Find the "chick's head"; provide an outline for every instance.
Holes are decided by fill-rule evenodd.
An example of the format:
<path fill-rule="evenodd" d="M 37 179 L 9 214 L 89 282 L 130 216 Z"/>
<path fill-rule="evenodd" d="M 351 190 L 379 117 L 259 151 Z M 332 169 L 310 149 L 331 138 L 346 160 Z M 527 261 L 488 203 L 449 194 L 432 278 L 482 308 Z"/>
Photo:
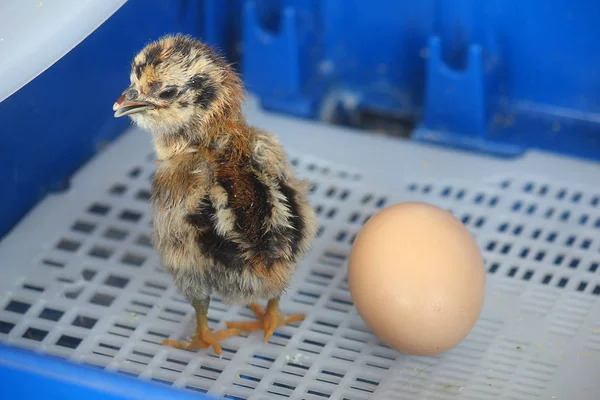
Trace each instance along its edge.
<path fill-rule="evenodd" d="M 132 63 L 130 77 L 130 85 L 113 105 L 114 117 L 129 116 L 138 125 L 156 135 L 163 136 L 176 135 L 191 128 L 201 130 L 216 119 L 239 110 L 243 89 L 237 75 L 227 63 L 207 45 L 188 36 L 178 35 L 169 35 L 149 44 L 136 55 Z"/>

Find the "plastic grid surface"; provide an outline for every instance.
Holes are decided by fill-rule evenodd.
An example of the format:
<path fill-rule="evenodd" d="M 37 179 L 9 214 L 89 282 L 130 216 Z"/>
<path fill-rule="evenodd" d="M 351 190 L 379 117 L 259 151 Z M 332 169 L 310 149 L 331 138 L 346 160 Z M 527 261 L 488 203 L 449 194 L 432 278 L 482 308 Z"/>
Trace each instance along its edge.
<path fill-rule="evenodd" d="M 93 160 L 73 179 L 70 191 L 45 199 L 0 245 L 0 264 L 4 275 L 0 285 L 0 341 L 160 383 L 231 399 L 266 399 L 284 397 L 308 399 L 535 399 L 594 399 L 600 389 L 600 193 L 589 178 L 597 175 L 597 166 L 540 155 L 533 160 L 502 162 L 402 142 L 394 143 L 332 128 L 267 115 L 251 109 L 251 121 L 280 134 L 299 173 L 313 182 L 312 201 L 320 215 L 321 229 L 310 254 L 303 261 L 282 306 L 287 313 L 308 312 L 305 322 L 280 328 L 267 345 L 258 333 L 226 340 L 222 359 L 205 350 L 190 352 L 161 346 L 163 338 L 188 338 L 194 327 L 194 311 L 174 289 L 170 276 L 163 271 L 150 245 L 149 183 L 155 165 L 148 135 L 134 129 Z M 352 240 L 363 222 L 381 207 L 407 199 L 425 201 L 450 209 L 474 233 L 484 253 L 488 275 L 486 300 L 481 318 L 467 339 L 448 353 L 435 357 L 407 357 L 381 344 L 364 326 L 353 307 L 346 280 L 345 267 Z M 226 320 L 252 318 L 248 308 L 227 307 L 214 298 L 208 315 L 214 329 Z M 379 172 L 369 167 L 365 144 L 397 155 L 392 159 L 382 153 Z M 326 157 L 344 159 L 356 159 L 355 164 L 324 161 Z M 344 146 L 328 146 L 344 137 Z M 312 147 L 312 154 L 292 147 Z"/>

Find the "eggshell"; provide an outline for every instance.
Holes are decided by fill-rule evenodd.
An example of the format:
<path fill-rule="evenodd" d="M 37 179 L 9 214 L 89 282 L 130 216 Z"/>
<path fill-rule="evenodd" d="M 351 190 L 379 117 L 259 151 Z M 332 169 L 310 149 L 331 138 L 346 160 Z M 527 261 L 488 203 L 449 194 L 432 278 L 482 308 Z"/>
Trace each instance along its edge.
<path fill-rule="evenodd" d="M 463 340 L 472 329 L 479 317 L 484 302 L 485 284 L 485 272 L 481 252 L 472 236 L 465 226 L 450 213 L 435 206 L 423 203 L 408 202 L 392 205 L 382 210 L 370 218 L 357 235 L 350 254 L 348 277 L 350 290 L 356 309 L 370 330 L 389 346 L 401 352 L 414 355 L 435 355 L 451 349 Z"/>

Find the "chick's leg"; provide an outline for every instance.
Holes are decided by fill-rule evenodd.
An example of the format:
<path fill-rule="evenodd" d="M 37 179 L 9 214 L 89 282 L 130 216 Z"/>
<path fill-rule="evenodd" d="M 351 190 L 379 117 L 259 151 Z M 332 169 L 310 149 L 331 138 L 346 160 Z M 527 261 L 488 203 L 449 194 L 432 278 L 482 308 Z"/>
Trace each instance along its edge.
<path fill-rule="evenodd" d="M 299 314 L 287 316 L 283 315 L 279 310 L 279 298 L 274 298 L 269 301 L 265 311 L 260 305 L 253 303 L 249 306 L 256 316 L 257 321 L 247 322 L 227 322 L 227 327 L 231 329 L 239 329 L 243 331 L 250 332 L 257 330 L 264 330 L 264 339 L 267 343 L 277 327 L 287 324 L 303 320 L 306 316 L 303 314 Z"/>
<path fill-rule="evenodd" d="M 199 348 L 207 348 L 211 346 L 213 347 L 216 354 L 219 355 L 223 352 L 219 342 L 231 336 L 238 335 L 242 332 L 236 328 L 230 328 L 213 333 L 209 328 L 207 314 L 208 314 L 209 299 L 194 301 L 192 304 L 195 310 L 197 323 L 196 331 L 190 343 L 189 344 L 179 341 L 165 339 L 162 344 L 178 348 L 189 350 Z"/>

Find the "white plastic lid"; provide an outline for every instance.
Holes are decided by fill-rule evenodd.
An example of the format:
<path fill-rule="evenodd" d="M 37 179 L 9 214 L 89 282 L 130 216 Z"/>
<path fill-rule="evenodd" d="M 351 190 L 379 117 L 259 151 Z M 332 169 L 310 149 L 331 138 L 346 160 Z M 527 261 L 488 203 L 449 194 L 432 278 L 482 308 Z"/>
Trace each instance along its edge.
<path fill-rule="evenodd" d="M 0 0 L 0 102 L 4 100 L 39 75 L 71 50 L 104 22 L 128 0 Z"/>

